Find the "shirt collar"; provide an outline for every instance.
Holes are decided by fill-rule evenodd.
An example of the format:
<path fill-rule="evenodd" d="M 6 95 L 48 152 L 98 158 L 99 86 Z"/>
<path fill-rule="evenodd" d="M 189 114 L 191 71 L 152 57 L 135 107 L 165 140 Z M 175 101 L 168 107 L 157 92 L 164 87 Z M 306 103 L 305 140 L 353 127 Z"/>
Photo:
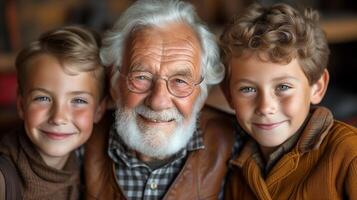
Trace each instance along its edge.
<path fill-rule="evenodd" d="M 268 160 L 264 161 L 263 155 L 259 149 L 259 145 L 255 140 L 254 142 L 253 149 L 254 152 L 253 157 L 256 161 L 258 165 L 261 169 L 264 175 L 268 175 L 267 174 L 273 167 L 281 157 L 291 150 L 296 144 L 300 136 L 300 133 L 296 133 L 287 140 L 277 148 L 274 152 L 270 154 Z"/>

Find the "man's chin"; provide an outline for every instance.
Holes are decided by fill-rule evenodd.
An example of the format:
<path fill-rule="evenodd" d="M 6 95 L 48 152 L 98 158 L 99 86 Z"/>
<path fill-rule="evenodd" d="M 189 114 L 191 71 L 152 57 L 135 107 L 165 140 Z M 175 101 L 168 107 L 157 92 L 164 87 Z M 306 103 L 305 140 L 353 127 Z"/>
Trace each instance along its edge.
<path fill-rule="evenodd" d="M 171 136 L 173 135 L 175 131 L 171 131 L 169 132 L 161 130 L 156 130 L 155 133 L 152 129 L 153 132 L 148 133 L 142 132 L 143 135 L 141 137 L 142 139 L 140 143 L 133 144 L 136 146 L 133 146 L 135 150 L 144 155 L 153 158 L 157 158 L 157 159 L 170 157 L 171 156 L 175 154 L 182 149 L 185 145 L 180 144 L 178 143 L 182 143 L 178 140 L 176 140 Z"/>
<path fill-rule="evenodd" d="M 162 126 L 157 126 L 145 125 L 140 124 L 138 127 L 140 136 L 145 143 L 147 142 L 147 144 L 153 144 L 150 146 L 156 147 L 161 146 L 169 142 L 171 136 L 172 138 L 175 133 L 176 129 L 176 125 Z"/>

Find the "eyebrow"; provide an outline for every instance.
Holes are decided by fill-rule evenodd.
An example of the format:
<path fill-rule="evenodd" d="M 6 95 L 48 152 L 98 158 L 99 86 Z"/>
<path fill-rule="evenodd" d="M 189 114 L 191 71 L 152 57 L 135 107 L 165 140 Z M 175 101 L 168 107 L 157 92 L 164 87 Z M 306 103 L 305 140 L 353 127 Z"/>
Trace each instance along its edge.
<path fill-rule="evenodd" d="M 84 94 L 88 95 L 92 97 L 94 97 L 94 95 L 92 93 L 84 91 L 74 91 L 69 93 L 72 95 L 80 95 Z"/>
<path fill-rule="evenodd" d="M 80 95 L 84 94 L 88 95 L 92 97 L 93 97 L 95 96 L 91 93 L 86 91 L 72 91 L 68 94 L 73 95 Z M 52 92 L 47 90 L 43 88 L 34 88 L 30 90 L 29 93 L 32 93 L 38 91 L 46 93 L 51 95 L 52 93 Z"/>
<path fill-rule="evenodd" d="M 183 68 L 173 71 L 174 72 L 170 74 L 170 76 L 174 75 L 178 75 L 189 76 L 193 77 L 193 73 L 192 70 L 191 70 L 187 67 L 181 67 Z"/>
<path fill-rule="evenodd" d="M 300 80 L 295 77 L 287 75 L 288 76 L 283 76 L 277 77 L 271 80 L 275 82 L 278 81 L 287 80 L 285 79 L 294 80 L 300 82 Z M 245 82 L 254 84 L 255 82 L 245 78 L 241 79 L 240 79 L 234 83 L 238 83 Z"/>
<path fill-rule="evenodd" d="M 43 88 L 34 88 L 30 90 L 29 93 L 32 93 L 38 91 L 46 93 L 51 94 L 51 92 Z"/>
<path fill-rule="evenodd" d="M 234 82 L 234 84 L 245 83 L 247 83 L 254 84 L 255 82 L 248 79 L 242 78 L 244 79 L 240 79 Z"/>
<path fill-rule="evenodd" d="M 147 68 L 146 65 L 140 64 L 134 64 L 130 66 L 129 67 L 129 72 L 136 71 L 149 71 L 147 70 L 151 68 L 148 66 Z"/>
<path fill-rule="evenodd" d="M 288 75 L 279 77 L 273 79 L 273 81 L 281 81 L 286 79 L 293 80 L 300 82 L 300 80 L 295 77 Z"/>

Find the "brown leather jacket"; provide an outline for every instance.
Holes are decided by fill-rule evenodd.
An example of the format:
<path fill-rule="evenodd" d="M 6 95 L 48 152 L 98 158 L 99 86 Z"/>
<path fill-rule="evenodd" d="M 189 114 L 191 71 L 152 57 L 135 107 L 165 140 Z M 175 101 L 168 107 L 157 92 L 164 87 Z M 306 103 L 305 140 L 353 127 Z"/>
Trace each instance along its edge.
<path fill-rule="evenodd" d="M 232 152 L 234 140 L 235 140 L 230 120 L 221 116 L 217 119 L 217 115 L 210 112 L 201 118 L 201 127 L 204 127 L 203 134 L 205 149 L 198 150 L 190 153 L 181 171 L 165 195 L 163 199 L 168 200 L 176 200 L 181 199 L 185 200 L 196 199 L 217 199 L 225 176 L 227 171 L 227 165 Z M 114 164 L 107 154 L 107 149 L 109 134 L 109 128 L 112 122 L 110 113 L 96 129 L 89 140 L 86 145 L 86 151 L 84 161 L 85 170 L 86 199 L 103 199 L 107 200 L 116 199 L 126 199 L 124 194 L 117 184 L 114 169 Z"/>

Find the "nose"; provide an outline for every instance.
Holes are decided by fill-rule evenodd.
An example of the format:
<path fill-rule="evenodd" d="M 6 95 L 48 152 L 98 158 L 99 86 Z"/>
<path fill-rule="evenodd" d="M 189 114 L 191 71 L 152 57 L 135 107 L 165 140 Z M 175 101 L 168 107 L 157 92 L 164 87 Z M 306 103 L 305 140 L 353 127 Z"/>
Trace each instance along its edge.
<path fill-rule="evenodd" d="M 54 103 L 51 110 L 49 119 L 49 123 L 57 125 L 62 125 L 67 123 L 68 119 L 67 117 L 68 113 L 66 107 L 67 106 L 61 105 L 58 103 Z"/>
<path fill-rule="evenodd" d="M 266 93 L 262 93 L 264 94 L 260 94 L 259 98 L 257 99 L 258 103 L 257 101 L 256 113 L 259 115 L 269 115 L 274 114 L 277 110 L 278 99 L 277 98 L 276 99 L 274 95 Z"/>
<path fill-rule="evenodd" d="M 164 110 L 172 107 L 172 97 L 167 88 L 165 80 L 161 79 L 157 79 L 155 82 L 153 87 L 149 95 L 146 99 L 145 102 L 147 106 L 154 110 Z"/>

